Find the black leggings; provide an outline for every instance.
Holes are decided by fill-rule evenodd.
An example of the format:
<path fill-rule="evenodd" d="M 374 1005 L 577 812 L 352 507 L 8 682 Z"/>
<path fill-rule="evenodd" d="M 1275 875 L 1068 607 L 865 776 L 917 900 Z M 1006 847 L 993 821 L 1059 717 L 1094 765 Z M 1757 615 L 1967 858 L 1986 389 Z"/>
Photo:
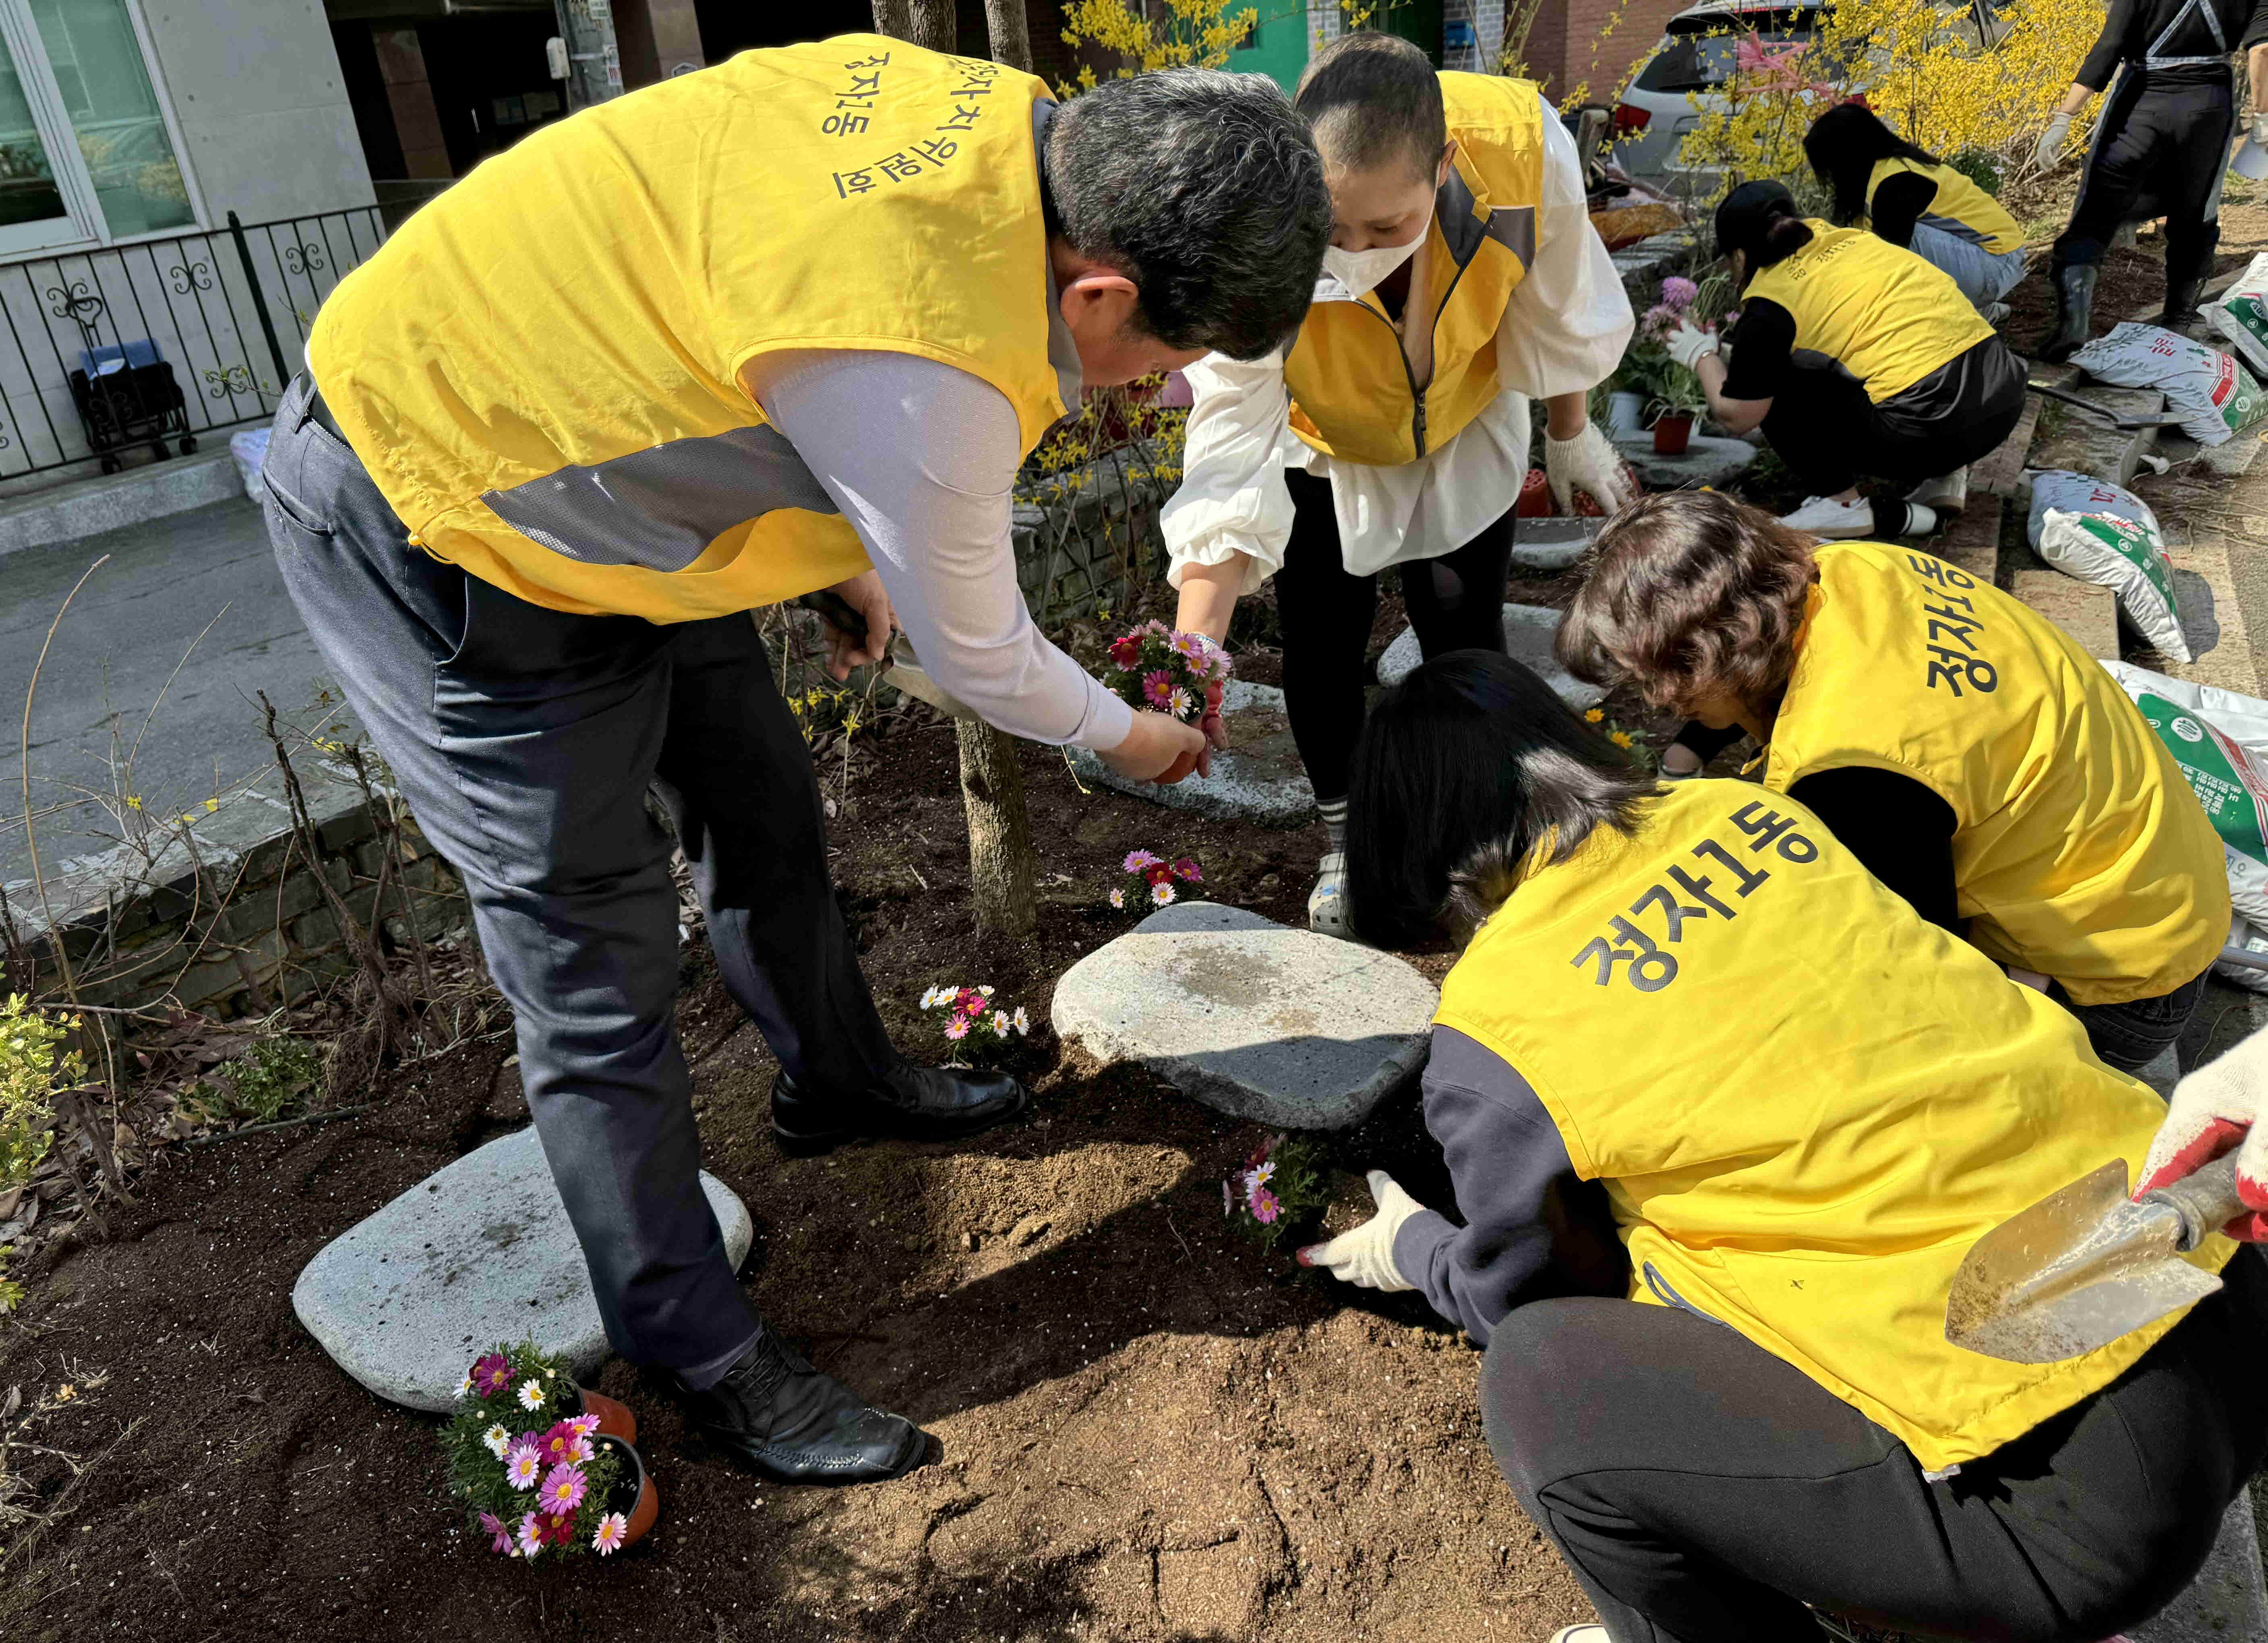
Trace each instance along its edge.
<path fill-rule="evenodd" d="M 2228 159 L 2234 114 L 2233 90 L 2226 75 L 2206 83 L 2191 82 L 2151 87 L 2146 77 L 2125 67 L 2104 108 L 2069 224 L 2053 245 L 2054 265 L 2099 263 L 2119 225 L 2153 205 L 2164 216 L 2168 276 L 2177 281 L 2202 277 L 2217 243 L 2219 192 Z"/>
<path fill-rule="evenodd" d="M 2196 1576 L 2229 1505 L 2268 1451 L 2268 1402 L 2259 1396 L 2259 1366 L 2268 1348 L 2268 1262 L 2248 1248 L 2225 1271 L 2226 1288 L 2205 1301 L 2113 1384 L 1948 1478 L 1932 1483 L 1903 1443 L 1801 1373 L 1717 1322 L 1666 1306 L 1591 1298 L 1544 1301 L 1513 1310 L 1494 1331 L 1481 1377 L 1484 1419 L 1491 1450 L 1530 1518 L 1555 1540 L 1616 1643 L 1819 1643 L 1808 1603 L 1869 1625 L 2002 1643 L 2094 1643 L 2155 1614 Z"/>
<path fill-rule="evenodd" d="M 1365 656 L 1376 613 L 1379 577 L 1350 574 L 1345 568 L 1329 482 L 1295 469 L 1285 475 L 1294 506 L 1294 520 L 1284 564 L 1274 579 L 1283 635 L 1283 685 L 1292 733 L 1319 803 L 1331 803 L 1347 796 L 1351 752 L 1365 716 Z M 1425 658 L 1462 649 L 1504 649 L 1502 607 L 1512 542 L 1513 517 L 1509 508 L 1501 518 L 1450 554 L 1396 566 L 1405 606 Z"/>
<path fill-rule="evenodd" d="M 1907 488 L 1956 471 L 1993 451 L 2013 431 L 2025 407 L 2027 370 L 2023 362 L 1994 339 L 1986 339 L 1879 406 L 1870 400 L 1862 383 L 1840 363 L 1822 355 L 1800 355 L 1773 397 L 1761 429 L 1774 451 L 1812 495 L 1834 495 L 1868 477 Z M 1885 536 L 1896 534 L 1878 517 L 1877 529 Z"/>

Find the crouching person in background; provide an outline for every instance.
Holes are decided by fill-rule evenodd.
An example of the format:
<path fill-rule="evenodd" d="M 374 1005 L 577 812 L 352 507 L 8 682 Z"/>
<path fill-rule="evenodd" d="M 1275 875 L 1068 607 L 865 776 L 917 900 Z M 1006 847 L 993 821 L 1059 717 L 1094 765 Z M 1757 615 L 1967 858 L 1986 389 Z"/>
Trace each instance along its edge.
<path fill-rule="evenodd" d="M 1375 1174 L 1376 1217 L 1301 1257 L 1372 1288 L 1416 1290 L 1488 1348 L 1480 1387 L 1491 1448 L 1526 1510 L 1558 1545 L 1604 1624 L 1561 1632 L 1588 1643 L 1813 1643 L 1813 1610 L 1954 1638 L 2098 1640 L 2151 1614 L 2196 1574 L 2224 1511 L 2268 1449 L 2256 1367 L 2268 1343 L 2268 1270 L 2216 1236 L 2189 1258 L 2226 1273 L 2220 1294 L 2088 1355 L 2050 1367 L 2009 1365 L 1949 1345 L 1943 1323 L 1952 1274 L 1982 1232 L 2109 1160 L 2141 1163 L 2165 1110 L 2149 1089 L 2095 1059 L 2075 1019 L 1905 905 L 1800 803 L 1745 783 L 1706 780 L 1657 788 L 1572 715 L 1535 675 L 1501 655 L 1462 651 L 1425 664 L 1374 708 L 1356 754 L 1350 820 L 1350 913 L 1359 937 L 1406 946 L 1446 928 L 1468 942 L 1445 986 L 1424 1090 L 1426 1123 L 1446 1152 L 1462 1228 Z M 1629 1297 L 1521 1300 L 1548 1255 L 1544 1192 L 1566 1175 L 1603 1183 L 1631 1260 Z"/>

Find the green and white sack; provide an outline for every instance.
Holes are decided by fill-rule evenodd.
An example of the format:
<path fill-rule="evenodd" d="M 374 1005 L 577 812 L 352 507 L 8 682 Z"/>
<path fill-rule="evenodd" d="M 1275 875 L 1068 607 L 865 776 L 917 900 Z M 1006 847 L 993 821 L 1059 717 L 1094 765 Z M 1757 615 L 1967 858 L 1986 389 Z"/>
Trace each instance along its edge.
<path fill-rule="evenodd" d="M 2098 380 L 2117 386 L 2159 389 L 2183 419 L 2182 429 L 2202 446 L 2220 445 L 2267 409 L 2257 381 L 2232 356 L 2165 328 L 2126 321 L 2072 355 L 2071 363 Z"/>
<path fill-rule="evenodd" d="M 2028 536 L 2034 548 L 2052 566 L 2080 580 L 2112 589 L 2120 612 L 2153 648 L 2171 660 L 2186 663 L 2194 659 L 2182 627 L 2172 569 L 2163 551 L 2160 526 L 2148 505 L 2128 491 L 2088 475 L 2066 470 L 2033 471 Z"/>
<path fill-rule="evenodd" d="M 2231 944 L 2251 947 L 2255 930 L 2268 928 L 2268 702 L 2216 687 L 2176 680 L 2113 659 L 2101 662 L 2135 703 L 2179 766 L 2221 839 L 2232 900 L 2240 922 L 2252 929 L 2231 932 Z M 2230 965 L 2224 972 L 2231 978 L 2258 987 L 2258 973 Z"/>
<path fill-rule="evenodd" d="M 2268 380 L 2268 252 L 2257 254 L 2242 275 L 2217 299 L 2202 309 L 2214 331 L 2225 339 L 2257 379 Z"/>

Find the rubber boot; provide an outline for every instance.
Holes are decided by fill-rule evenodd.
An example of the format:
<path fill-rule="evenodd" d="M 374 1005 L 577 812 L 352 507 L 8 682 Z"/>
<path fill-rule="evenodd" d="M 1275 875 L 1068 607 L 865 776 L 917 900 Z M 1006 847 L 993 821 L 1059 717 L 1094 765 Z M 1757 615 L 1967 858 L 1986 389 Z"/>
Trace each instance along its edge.
<path fill-rule="evenodd" d="M 2199 304 L 2219 238 L 2218 224 L 2206 225 L 2198 239 L 2177 243 L 2169 240 L 2167 264 L 2167 294 L 2164 310 L 2148 323 L 2181 333 L 2204 324 Z"/>
<path fill-rule="evenodd" d="M 2049 363 L 2062 363 L 2090 340 L 2092 304 L 2098 275 L 2097 266 L 2092 263 L 2060 265 L 2051 271 L 2058 302 L 2057 324 L 2036 348 L 2036 357 Z"/>

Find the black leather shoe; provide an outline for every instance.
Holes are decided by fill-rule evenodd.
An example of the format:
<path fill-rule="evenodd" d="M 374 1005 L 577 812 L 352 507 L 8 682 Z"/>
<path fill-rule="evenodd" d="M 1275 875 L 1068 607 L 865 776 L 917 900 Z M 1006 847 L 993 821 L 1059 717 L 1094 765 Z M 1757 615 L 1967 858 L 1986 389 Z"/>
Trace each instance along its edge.
<path fill-rule="evenodd" d="M 973 1135 L 1019 1114 L 1029 1104 L 1028 1092 L 1008 1074 L 976 1069 L 922 1067 L 908 1063 L 902 1066 L 883 1090 L 865 1096 L 818 1092 L 797 1084 L 782 1070 L 771 1088 L 772 1130 L 782 1150 L 791 1155 L 808 1156 L 861 1137 L 895 1136 L 924 1141 L 950 1141 Z"/>
<path fill-rule="evenodd" d="M 2051 275 L 2058 305 L 2056 326 L 2036 347 L 2034 357 L 2051 363 L 2063 363 L 2090 340 L 2092 304 L 2099 270 L 2095 264 L 2073 264 L 2056 268 Z"/>
<path fill-rule="evenodd" d="M 902 1417 L 869 1407 L 843 1384 L 814 1368 L 766 1331 L 718 1383 L 703 1390 L 680 1387 L 688 1426 L 766 1477 L 781 1483 L 843 1485 L 893 1479 L 913 1469 L 926 1451 L 926 1435 Z"/>

